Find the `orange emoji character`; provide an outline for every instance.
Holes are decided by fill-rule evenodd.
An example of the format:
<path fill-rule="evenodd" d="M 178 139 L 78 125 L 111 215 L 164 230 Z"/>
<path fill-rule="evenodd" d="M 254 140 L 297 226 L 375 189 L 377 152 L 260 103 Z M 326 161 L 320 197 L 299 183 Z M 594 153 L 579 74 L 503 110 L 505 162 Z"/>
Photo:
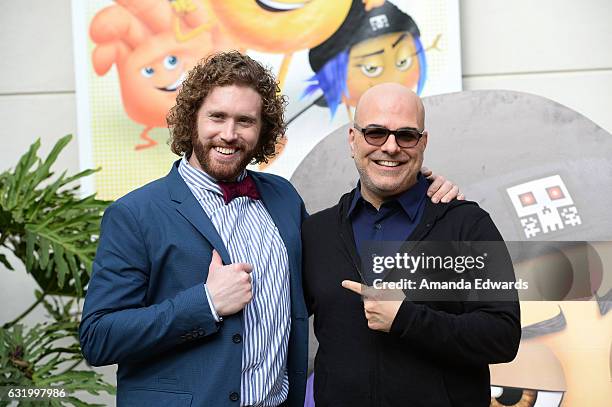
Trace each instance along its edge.
<path fill-rule="evenodd" d="M 187 41 L 181 42 L 175 38 L 175 29 L 176 15 L 170 3 L 165 0 L 117 0 L 116 4 L 103 9 L 96 14 L 90 25 L 90 37 L 96 45 L 92 55 L 92 62 L 95 72 L 100 76 L 106 74 L 114 64 L 117 68 L 123 105 L 127 114 L 132 120 L 145 126 L 140 136 L 142 143 L 135 146 L 136 151 L 158 144 L 148 134 L 151 129 L 157 127 L 166 127 L 166 114 L 175 103 L 176 94 L 187 72 L 198 61 L 216 49 L 209 31 L 204 31 Z M 192 16 L 180 22 L 187 27 L 201 23 L 201 18 L 195 21 Z"/>

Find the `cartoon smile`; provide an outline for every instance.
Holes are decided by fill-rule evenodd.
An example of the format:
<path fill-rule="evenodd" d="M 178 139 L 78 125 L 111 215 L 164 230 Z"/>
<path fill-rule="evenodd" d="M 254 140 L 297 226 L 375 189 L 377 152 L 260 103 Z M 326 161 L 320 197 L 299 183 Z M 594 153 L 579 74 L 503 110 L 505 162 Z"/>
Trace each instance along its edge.
<path fill-rule="evenodd" d="M 158 90 L 166 92 L 173 92 L 177 90 L 180 86 L 186 77 L 186 73 L 184 71 L 175 82 L 165 87 L 157 87 Z"/>
<path fill-rule="evenodd" d="M 302 8 L 310 1 L 298 2 L 300 3 L 287 3 L 279 1 L 267 0 L 256 0 L 257 5 L 266 10 L 272 12 L 283 12 L 290 11 Z"/>

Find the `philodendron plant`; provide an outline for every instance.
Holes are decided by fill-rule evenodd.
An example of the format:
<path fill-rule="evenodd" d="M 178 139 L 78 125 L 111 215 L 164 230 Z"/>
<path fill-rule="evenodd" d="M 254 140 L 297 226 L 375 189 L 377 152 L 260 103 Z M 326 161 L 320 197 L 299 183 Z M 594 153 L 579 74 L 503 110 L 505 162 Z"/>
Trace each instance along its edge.
<path fill-rule="evenodd" d="M 98 238 L 101 216 L 109 202 L 96 199 L 94 195 L 80 197 L 78 181 L 98 170 L 86 170 L 67 177 L 65 171 L 57 176 L 50 169 L 73 136 L 68 135 L 59 140 L 45 159 L 39 157 L 40 140 L 36 141 L 22 157 L 14 168 L 0 174 L 0 273 L 15 272 L 12 262 L 19 261 L 25 266 L 25 270 L 38 284 L 34 303 L 10 321 L 0 323 L 0 389 L 25 388 L 62 388 L 65 398 L 49 397 L 32 403 L 28 397 L 14 397 L 20 405 L 55 406 L 94 406 L 79 399 L 77 394 L 85 392 L 96 395 L 102 392 L 114 394 L 114 387 L 103 380 L 100 374 L 88 369 L 78 369 L 83 360 L 78 339 L 79 309 L 90 275 Z M 49 320 L 30 327 L 24 325 L 21 320 L 38 306 L 45 307 Z M 0 406 L 8 405 L 11 401 L 0 397 Z M 7 257 L 9 251 L 13 256 Z"/>

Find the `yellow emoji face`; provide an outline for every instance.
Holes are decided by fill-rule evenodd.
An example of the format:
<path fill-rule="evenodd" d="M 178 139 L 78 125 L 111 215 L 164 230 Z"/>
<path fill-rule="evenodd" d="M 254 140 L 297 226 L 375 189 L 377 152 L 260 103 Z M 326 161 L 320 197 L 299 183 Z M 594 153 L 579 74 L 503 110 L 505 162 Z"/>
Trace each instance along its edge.
<path fill-rule="evenodd" d="M 566 391 L 563 397 L 563 406 L 607 406 L 612 398 L 612 387 L 610 383 L 612 375 L 610 364 L 611 359 L 612 313 L 602 315 L 597 301 L 538 302 L 534 301 L 521 302 L 522 324 L 534 327 L 534 337 L 523 341 L 534 345 L 545 346 L 553 352 L 561 364 L 565 377 Z M 539 364 L 532 359 L 527 368 L 532 369 Z"/>
<path fill-rule="evenodd" d="M 247 48 L 265 52 L 278 53 L 289 53 L 297 50 L 315 47 L 331 36 L 340 26 L 348 14 L 352 0 L 228 0 L 218 1 L 208 0 L 210 9 L 214 12 L 220 23 L 241 45 Z"/>
<path fill-rule="evenodd" d="M 560 362 L 553 352 L 547 346 L 527 340 L 521 342 L 517 355 L 514 361 L 510 363 L 496 364 L 490 366 L 491 380 L 491 396 L 490 407 L 535 407 L 537 402 L 537 407 L 558 407 L 567 389 L 563 368 Z"/>
<path fill-rule="evenodd" d="M 370 39 L 357 44 L 350 49 L 347 76 L 347 86 L 349 94 L 348 105 L 355 106 L 358 100 L 365 91 L 374 85 L 386 82 L 394 82 L 402 84 L 416 91 L 420 73 L 420 68 L 414 40 L 411 34 L 406 32 L 397 32 Z"/>
<path fill-rule="evenodd" d="M 491 406 L 507 406 L 564 407 L 609 405 L 612 397 L 612 314 L 610 307 L 612 298 L 610 266 L 612 262 L 612 245 L 608 242 L 591 242 L 586 245 L 571 245 L 556 253 L 550 253 L 515 263 L 516 276 L 526 276 L 529 271 L 545 274 L 552 270 L 557 278 L 529 279 L 538 286 L 539 295 L 531 298 L 566 298 L 562 301 L 547 301 L 521 300 L 522 339 L 517 358 L 509 364 L 491 366 L 491 384 L 498 387 L 497 403 Z M 532 400 L 528 400 L 535 392 L 537 397 Z M 592 292 L 598 292 L 597 296 L 590 297 Z M 517 402 L 522 390 L 523 399 Z"/>

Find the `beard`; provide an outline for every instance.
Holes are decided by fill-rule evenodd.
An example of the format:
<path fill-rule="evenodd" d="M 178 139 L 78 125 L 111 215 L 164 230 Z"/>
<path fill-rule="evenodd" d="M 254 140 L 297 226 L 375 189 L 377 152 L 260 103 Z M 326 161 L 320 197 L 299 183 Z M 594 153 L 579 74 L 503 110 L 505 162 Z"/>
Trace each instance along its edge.
<path fill-rule="evenodd" d="M 384 201 L 395 196 L 402 194 L 416 184 L 423 160 L 410 158 L 408 162 L 409 168 L 405 170 L 402 174 L 391 176 L 383 176 L 368 168 L 369 162 L 364 163 L 355 160 L 356 167 L 358 172 L 362 190 L 362 196 L 365 188 L 368 194 L 372 195 L 381 201 Z M 379 159 L 384 159 L 387 157 L 382 157 Z"/>
<path fill-rule="evenodd" d="M 249 149 L 247 144 L 239 142 L 228 145 L 223 145 L 222 147 L 237 148 L 236 154 L 240 156 L 230 163 L 221 163 L 211 158 L 210 150 L 213 149 L 214 144 L 211 142 L 202 143 L 197 136 L 192 138 L 193 152 L 203 171 L 212 177 L 219 181 L 235 181 L 237 177 L 241 174 L 252 160 L 255 154 L 256 147 Z"/>

